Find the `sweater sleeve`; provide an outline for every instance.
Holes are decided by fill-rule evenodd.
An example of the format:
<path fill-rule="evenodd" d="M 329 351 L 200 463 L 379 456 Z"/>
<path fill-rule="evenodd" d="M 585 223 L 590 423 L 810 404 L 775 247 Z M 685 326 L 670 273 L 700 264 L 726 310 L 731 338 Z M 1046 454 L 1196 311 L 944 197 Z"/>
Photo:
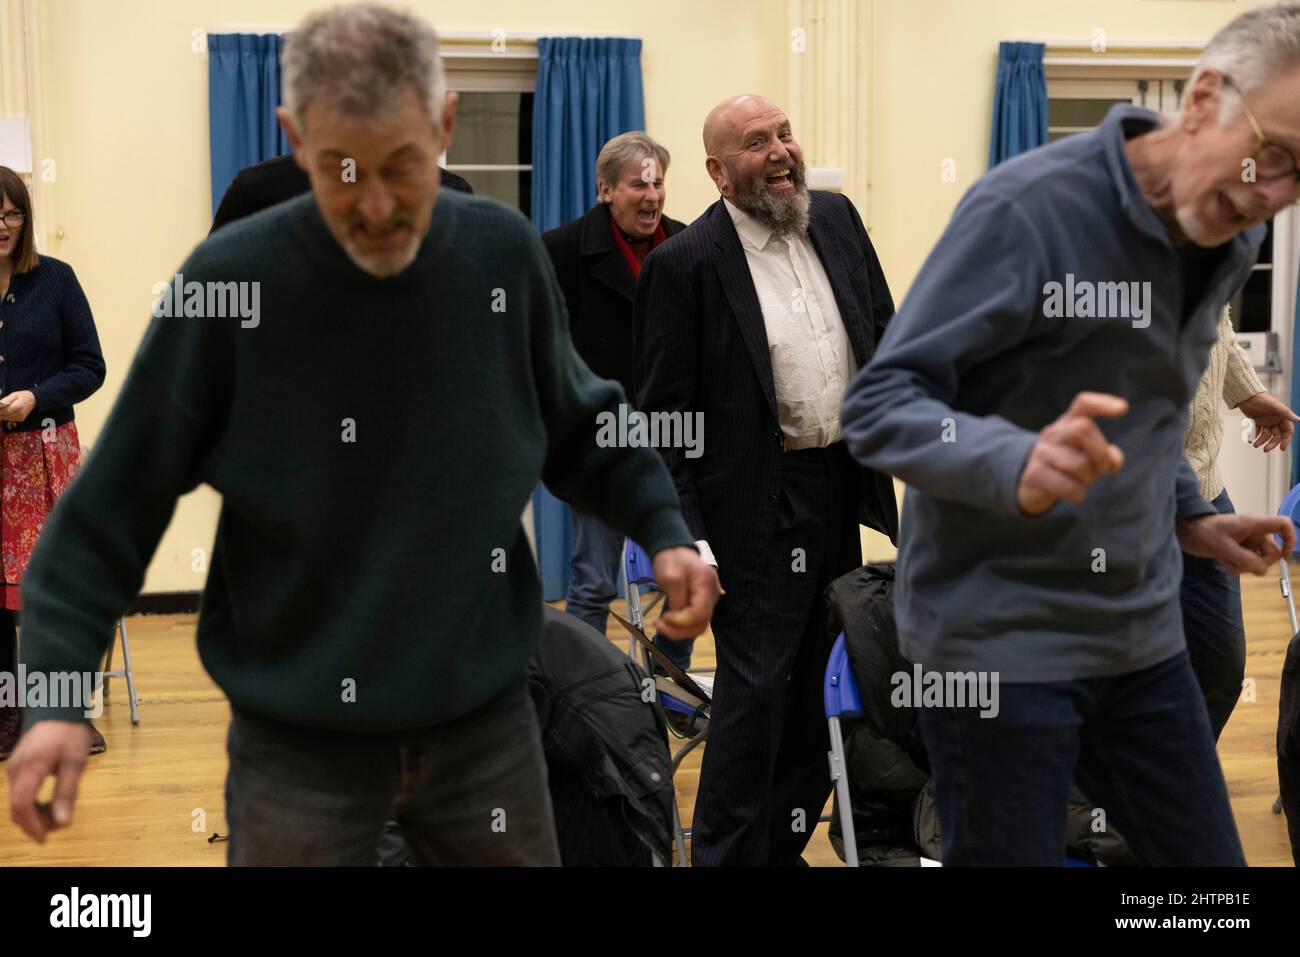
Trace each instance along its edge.
<path fill-rule="evenodd" d="M 1226 370 L 1223 385 L 1223 399 L 1228 408 L 1235 408 L 1246 399 L 1267 390 L 1254 371 L 1250 358 L 1242 351 L 1230 321 L 1226 308 L 1220 322 L 1220 336 L 1225 346 L 1226 354 Z"/>
<path fill-rule="evenodd" d="M 96 446 L 50 515 L 24 575 L 22 586 L 23 626 L 22 657 L 29 673 L 96 672 L 111 640 L 117 619 L 126 612 L 140 587 L 149 562 L 173 514 L 177 497 L 196 486 L 222 425 L 233 368 L 233 332 L 238 319 L 159 318 L 152 321 Z M 84 704 L 50 703 L 25 709 L 25 725 L 48 719 L 85 721 Z M 213 278 L 193 256 L 182 272 L 200 280 Z"/>
<path fill-rule="evenodd" d="M 89 304 L 72 268 L 68 265 L 59 308 L 63 353 L 63 369 L 57 374 L 36 385 L 32 390 L 37 400 L 33 416 L 66 408 L 85 400 L 102 386 L 105 376 L 105 364 Z"/>
<path fill-rule="evenodd" d="M 694 547 L 694 540 L 682 519 L 681 508 L 667 468 L 654 448 L 605 446 L 597 441 L 601 421 L 618 421 L 621 406 L 631 411 L 620 384 L 597 377 L 577 353 L 572 342 L 564 299 L 554 270 L 539 238 L 534 234 L 525 255 L 531 260 L 534 281 L 530 295 L 533 372 L 548 437 L 548 448 L 542 479 L 554 494 L 579 506 L 638 543 L 650 555 L 670 546 Z"/>
<path fill-rule="evenodd" d="M 953 408 L 963 375 L 974 366 L 1013 347 L 1025 337 L 1039 309 L 1047 271 L 1035 227 L 1015 203 L 988 190 L 976 190 L 963 200 L 869 363 L 852 384 L 843 402 L 842 419 L 849 448 L 859 462 L 933 495 L 1001 513 L 1020 515 L 1016 494 L 1020 475 L 1038 435 L 999 416 L 970 414 Z"/>

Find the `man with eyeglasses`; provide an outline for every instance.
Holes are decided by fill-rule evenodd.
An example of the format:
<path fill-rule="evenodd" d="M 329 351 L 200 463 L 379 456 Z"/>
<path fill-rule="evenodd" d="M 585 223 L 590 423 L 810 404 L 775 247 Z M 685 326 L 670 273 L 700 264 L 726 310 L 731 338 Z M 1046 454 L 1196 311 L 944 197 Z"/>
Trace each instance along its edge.
<path fill-rule="evenodd" d="M 1223 305 L 1248 276 L 1265 234 L 1263 222 L 1300 197 L 1300 3 L 1248 11 L 1208 44 L 1175 123 L 1129 105 L 1115 107 L 1098 129 L 1031 152 L 993 169 L 966 194 L 875 354 L 846 395 L 842 417 L 850 448 L 860 461 L 908 483 L 895 598 L 902 653 L 927 673 L 995 675 L 1000 694 L 996 716 L 954 700 L 920 710 L 920 722 L 936 785 L 946 865 L 1061 865 L 1068 793 L 1076 780 L 1101 813 L 1096 826 L 1123 832 L 1140 863 L 1150 865 L 1244 865 L 1205 707 L 1188 661 L 1179 605 L 1180 552 L 1220 561 L 1230 572 L 1262 574 L 1295 544 L 1287 519 L 1220 514 L 1204 499 L 1182 448 L 1189 402 L 1201 378 Z"/>

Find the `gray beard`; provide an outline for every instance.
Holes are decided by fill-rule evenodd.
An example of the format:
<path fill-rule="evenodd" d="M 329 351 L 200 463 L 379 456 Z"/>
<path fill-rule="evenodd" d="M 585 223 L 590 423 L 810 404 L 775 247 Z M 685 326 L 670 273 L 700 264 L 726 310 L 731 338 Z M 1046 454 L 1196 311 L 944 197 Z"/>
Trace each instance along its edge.
<path fill-rule="evenodd" d="M 793 195 L 787 198 L 775 197 L 767 190 L 765 180 L 761 179 L 736 190 L 735 205 L 757 221 L 768 227 L 779 239 L 805 235 L 809 224 L 810 198 L 806 184 L 802 182 L 796 183 Z"/>

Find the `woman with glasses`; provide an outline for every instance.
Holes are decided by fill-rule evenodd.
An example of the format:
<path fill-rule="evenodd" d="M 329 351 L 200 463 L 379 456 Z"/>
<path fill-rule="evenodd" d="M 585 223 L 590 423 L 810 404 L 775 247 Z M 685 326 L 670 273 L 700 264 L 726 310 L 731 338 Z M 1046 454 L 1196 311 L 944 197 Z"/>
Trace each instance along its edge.
<path fill-rule="evenodd" d="M 0 671 L 16 675 L 10 684 L 16 700 L 0 695 L 0 759 L 8 758 L 21 733 L 21 689 L 17 680 L 16 632 L 20 579 L 48 513 L 78 469 L 81 454 L 72 407 L 98 390 L 104 381 L 105 366 L 89 305 L 71 267 L 60 260 L 36 254 L 30 195 L 19 175 L 0 165 L 0 573 Z M 105 751 L 103 736 L 92 728 L 92 754 Z"/>

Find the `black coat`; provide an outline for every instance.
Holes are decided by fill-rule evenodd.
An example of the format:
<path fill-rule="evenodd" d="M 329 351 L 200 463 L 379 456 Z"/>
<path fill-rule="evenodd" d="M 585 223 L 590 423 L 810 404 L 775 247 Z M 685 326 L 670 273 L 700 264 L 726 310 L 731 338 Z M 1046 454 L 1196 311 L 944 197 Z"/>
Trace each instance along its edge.
<path fill-rule="evenodd" d="M 306 192 L 310 189 L 310 181 L 307 173 L 298 166 L 292 153 L 265 161 L 240 171 L 227 189 L 219 206 L 210 232 L 214 232 L 222 226 Z M 469 183 L 461 177 L 441 168 L 441 182 L 444 187 L 472 193 Z"/>
<path fill-rule="evenodd" d="M 1279 704 L 1279 719 L 1276 738 L 1280 786 L 1280 798 L 1286 819 L 1294 864 L 1300 867 L 1300 633 L 1296 633 L 1289 642 L 1282 671 Z"/>
<path fill-rule="evenodd" d="M 651 850 L 666 864 L 672 860 L 672 814 L 674 795 L 665 727 L 658 708 L 644 700 L 645 673 L 608 639 L 572 615 L 546 607 L 541 638 L 527 670 L 528 683 L 539 721 L 562 863 L 566 866 L 651 865 Z"/>
<path fill-rule="evenodd" d="M 620 382 L 630 400 L 632 396 L 633 302 L 636 282 L 623 255 L 616 245 L 611 229 L 611 215 L 607 204 L 599 203 L 585 215 L 543 234 L 543 240 L 552 260 L 566 300 L 572 337 L 576 350 L 596 375 Z M 661 221 L 666 235 L 670 237 L 686 229 L 685 224 L 664 216 Z"/>
<path fill-rule="evenodd" d="M 911 673 L 912 665 L 901 656 L 893 610 L 894 563 L 868 565 L 835 580 L 826 591 L 831 620 L 845 635 L 851 667 L 858 684 L 863 713 L 861 718 L 845 721 L 845 747 L 856 840 L 863 860 L 875 863 L 915 855 L 913 808 L 930 775 L 915 708 L 894 707 L 892 676 L 898 672 Z M 831 844 L 841 851 L 838 813 L 831 823 Z"/>
<path fill-rule="evenodd" d="M 715 610 L 715 623 L 736 619 L 763 586 L 763 574 L 775 525 L 783 446 L 764 319 L 741 241 L 721 199 L 690 226 L 647 256 L 637 287 L 635 310 L 635 405 L 644 412 L 703 412 L 704 444 L 702 457 L 689 460 L 682 449 L 661 449 L 675 481 L 686 521 L 696 538 L 709 540 L 726 593 Z M 867 365 L 895 307 L 874 250 L 854 206 L 843 195 L 812 191 L 809 235 L 828 277 L 845 328 L 860 367 Z M 864 468 L 860 470 L 859 521 L 896 539 L 898 519 L 892 479 Z"/>

